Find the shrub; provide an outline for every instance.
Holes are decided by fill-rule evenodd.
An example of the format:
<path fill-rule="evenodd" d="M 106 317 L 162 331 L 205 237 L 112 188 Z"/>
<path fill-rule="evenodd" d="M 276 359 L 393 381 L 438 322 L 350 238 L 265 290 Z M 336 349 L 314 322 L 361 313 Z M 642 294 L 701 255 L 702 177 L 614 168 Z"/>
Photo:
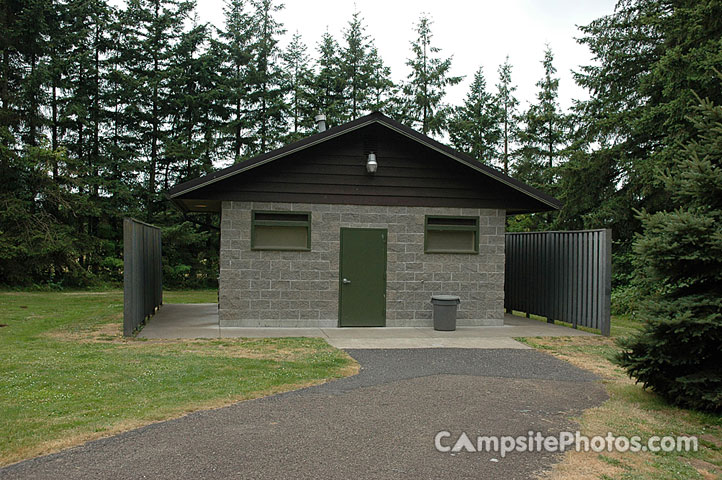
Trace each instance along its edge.
<path fill-rule="evenodd" d="M 639 316 L 647 323 L 640 333 L 619 343 L 623 349 L 616 359 L 630 375 L 674 404 L 701 410 L 722 412 L 722 236 L 722 108 L 703 100 L 692 120 L 699 134 L 698 139 L 687 145 L 668 171 L 658 173 L 659 178 L 678 207 L 674 210 L 654 213 L 643 212 L 639 215 L 643 228 L 635 243 L 635 282 L 640 288 Z"/>

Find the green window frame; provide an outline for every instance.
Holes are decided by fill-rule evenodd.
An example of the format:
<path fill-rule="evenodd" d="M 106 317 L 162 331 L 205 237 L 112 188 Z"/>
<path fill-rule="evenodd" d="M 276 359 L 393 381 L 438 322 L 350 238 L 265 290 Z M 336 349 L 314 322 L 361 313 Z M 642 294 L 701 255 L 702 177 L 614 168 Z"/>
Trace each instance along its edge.
<path fill-rule="evenodd" d="M 311 251 L 311 212 L 289 211 L 261 211 L 253 210 L 251 226 L 251 250 Z"/>
<path fill-rule="evenodd" d="M 479 254 L 479 217 L 469 216 L 426 215 L 425 219 L 424 242 L 424 252 L 429 254 L 438 253 L 467 254 Z"/>

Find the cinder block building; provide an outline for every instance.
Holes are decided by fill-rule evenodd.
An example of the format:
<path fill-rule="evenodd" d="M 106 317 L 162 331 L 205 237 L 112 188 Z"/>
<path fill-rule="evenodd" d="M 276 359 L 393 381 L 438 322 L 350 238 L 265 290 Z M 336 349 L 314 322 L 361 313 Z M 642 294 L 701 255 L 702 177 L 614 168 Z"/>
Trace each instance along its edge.
<path fill-rule="evenodd" d="M 274 327 L 432 326 L 431 295 L 452 294 L 461 297 L 457 321 L 460 326 L 503 325 L 504 285 L 504 240 L 506 215 L 558 209 L 559 201 L 387 117 L 377 112 L 328 130 L 321 121 L 319 132 L 282 148 L 174 187 L 168 195 L 184 211 L 221 212 L 219 315 L 221 326 Z"/>

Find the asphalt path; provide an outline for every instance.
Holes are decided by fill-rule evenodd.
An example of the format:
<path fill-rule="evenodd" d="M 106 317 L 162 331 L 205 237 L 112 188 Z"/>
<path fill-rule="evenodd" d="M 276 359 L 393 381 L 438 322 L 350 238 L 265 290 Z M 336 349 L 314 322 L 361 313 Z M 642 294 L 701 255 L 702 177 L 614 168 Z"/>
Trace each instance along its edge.
<path fill-rule="evenodd" d="M 607 397 L 596 376 L 536 350 L 488 349 L 347 350 L 362 366 L 360 374 L 318 386 L 235 404 L 224 408 L 193 413 L 179 419 L 158 423 L 57 453 L 25 461 L 0 470 L 1 479 L 267 479 L 316 478 L 363 479 L 429 478 L 524 479 L 535 477 L 561 459 L 559 452 L 513 452 L 503 457 L 497 452 L 438 452 L 433 439 L 442 430 L 450 433 L 441 440 L 442 446 L 452 446 L 464 431 L 474 444 L 477 436 L 527 436 L 529 431 L 552 435 L 577 429 L 574 419 L 585 409 L 601 404 Z"/>

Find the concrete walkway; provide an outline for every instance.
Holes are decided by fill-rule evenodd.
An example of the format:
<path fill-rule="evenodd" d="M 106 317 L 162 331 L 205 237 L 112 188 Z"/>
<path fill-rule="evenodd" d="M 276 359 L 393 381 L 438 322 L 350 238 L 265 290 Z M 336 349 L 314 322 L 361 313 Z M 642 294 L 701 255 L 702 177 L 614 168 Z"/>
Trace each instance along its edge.
<path fill-rule="evenodd" d="M 501 348 L 524 349 L 530 348 L 512 338 L 517 337 L 552 336 L 589 336 L 594 334 L 574 329 L 506 314 L 504 327 L 460 327 L 454 332 L 442 332 L 426 327 L 332 328 L 271 328 L 219 327 L 217 304 L 166 304 L 154 315 L 138 336 L 147 339 L 174 338 L 292 337 L 321 337 L 336 348 L 351 349 L 424 348 Z"/>
<path fill-rule="evenodd" d="M 595 376 L 563 361 L 534 350 L 443 349 L 367 350 L 348 351 L 362 366 L 360 374 L 314 387 L 235 404 L 221 409 L 196 412 L 176 420 L 162 422 L 54 454 L 26 461 L 0 470 L 0 478 L 45 480 L 148 479 L 370 479 L 389 480 L 438 478 L 507 480 L 535 478 L 561 459 L 561 454 L 542 451 L 513 452 L 503 457 L 496 451 L 441 453 L 434 448 L 434 438 L 440 430 L 451 433 L 441 445 L 452 445 L 464 431 L 475 443 L 476 436 L 525 436 L 531 431 L 553 436 L 579 428 L 572 419 L 586 409 L 600 404 L 608 397 Z"/>

